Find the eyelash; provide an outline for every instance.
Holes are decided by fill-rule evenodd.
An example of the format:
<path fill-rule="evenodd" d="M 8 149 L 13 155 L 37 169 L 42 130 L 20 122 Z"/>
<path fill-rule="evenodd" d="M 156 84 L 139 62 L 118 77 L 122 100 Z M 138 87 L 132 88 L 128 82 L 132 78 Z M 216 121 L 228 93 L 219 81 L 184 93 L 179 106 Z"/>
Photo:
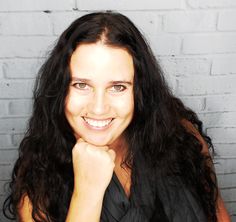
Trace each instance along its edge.
<path fill-rule="evenodd" d="M 122 92 L 126 90 L 127 88 L 126 86 L 119 84 L 111 86 L 109 91 L 112 92 Z M 75 82 L 77 83 L 73 83 L 72 86 L 73 86 L 79 90 L 88 90 L 89 87 L 90 86 L 83 82 Z M 120 89 L 115 89 L 118 87 Z"/>
<path fill-rule="evenodd" d="M 123 85 L 118 85 L 120 84 L 116 85 L 113 85 L 111 88 L 115 89 L 110 91 L 121 92 L 122 92 L 127 89 L 127 87 Z M 116 87 L 123 88 L 118 90 L 114 88 Z"/>
<path fill-rule="evenodd" d="M 85 83 L 81 82 L 77 82 L 77 83 L 72 84 L 74 87 L 80 90 L 87 90 L 87 87 L 90 87 Z M 83 86 L 85 87 L 80 87 Z"/>

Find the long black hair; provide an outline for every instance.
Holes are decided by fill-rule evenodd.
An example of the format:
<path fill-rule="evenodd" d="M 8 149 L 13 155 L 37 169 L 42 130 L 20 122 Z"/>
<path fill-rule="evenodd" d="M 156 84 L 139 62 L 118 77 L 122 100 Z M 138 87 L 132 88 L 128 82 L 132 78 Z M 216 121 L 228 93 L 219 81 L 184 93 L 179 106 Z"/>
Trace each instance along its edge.
<path fill-rule="evenodd" d="M 135 74 L 134 79 L 134 100 L 135 106 L 133 118 L 125 133 L 129 149 L 124 164 L 132 168 L 132 180 L 135 181 L 135 176 L 138 169 L 132 158 L 139 152 L 146 159 L 149 169 L 159 169 L 163 175 L 178 175 L 199 201 L 210 221 L 216 221 L 216 200 L 217 192 L 215 175 L 211 168 L 211 160 L 210 156 L 202 154 L 202 145 L 193 134 L 187 130 L 182 121 L 190 121 L 211 146 L 211 140 L 202 133 L 202 124 L 195 113 L 184 106 L 182 102 L 174 96 L 165 81 L 163 73 L 143 36 L 131 21 L 126 17 L 118 13 L 106 12 L 98 12 L 83 16 L 73 22 L 62 34 L 48 58 L 40 70 L 35 86 L 33 112 L 28 125 L 28 129 L 19 147 L 19 156 L 15 164 L 10 185 L 11 192 L 4 205 L 5 215 L 16 217 L 19 204 L 24 195 L 28 195 L 33 207 L 32 216 L 35 221 L 65 221 L 73 188 L 72 148 L 76 142 L 73 132 L 65 116 L 65 99 L 67 95 L 69 84 L 71 80 L 69 66 L 71 55 L 79 44 L 86 43 L 95 43 L 99 41 L 106 45 L 126 49 L 133 58 Z"/>

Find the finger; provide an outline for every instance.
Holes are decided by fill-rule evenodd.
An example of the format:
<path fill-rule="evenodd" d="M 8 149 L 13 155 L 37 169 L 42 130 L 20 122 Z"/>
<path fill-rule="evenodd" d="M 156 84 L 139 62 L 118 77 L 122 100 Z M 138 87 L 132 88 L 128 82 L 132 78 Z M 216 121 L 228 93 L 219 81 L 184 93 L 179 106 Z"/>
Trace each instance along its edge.
<path fill-rule="evenodd" d="M 113 161 L 115 161 L 116 155 L 115 151 L 113 149 L 109 149 L 107 152 L 110 156 Z"/>

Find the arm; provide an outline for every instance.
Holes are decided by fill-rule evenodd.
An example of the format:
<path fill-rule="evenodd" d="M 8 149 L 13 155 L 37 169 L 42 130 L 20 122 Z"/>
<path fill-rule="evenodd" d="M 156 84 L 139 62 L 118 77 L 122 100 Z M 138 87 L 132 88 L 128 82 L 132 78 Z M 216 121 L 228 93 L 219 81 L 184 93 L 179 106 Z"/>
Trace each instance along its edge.
<path fill-rule="evenodd" d="M 205 155 L 210 155 L 209 152 L 208 146 L 206 142 L 203 137 L 202 137 L 198 131 L 191 122 L 190 122 L 186 120 L 182 120 L 182 123 L 184 127 L 185 127 L 187 131 L 193 134 L 199 141 L 202 145 L 202 153 Z M 220 192 L 218 189 L 217 207 L 217 216 L 218 222 L 230 222 L 230 217 L 228 213 L 224 204 L 224 202 L 220 194 Z M 212 168 L 214 167 L 212 163 Z"/>
<path fill-rule="evenodd" d="M 67 216 L 66 222 L 80 221 L 95 222 L 99 222 L 100 220 L 100 215 L 102 203 L 102 197 L 100 198 L 95 199 L 96 195 L 90 199 L 88 198 L 84 198 L 84 201 L 81 197 L 80 199 L 76 194 L 73 194 Z M 34 222 L 33 218 L 32 217 L 32 204 L 27 195 L 25 195 L 22 199 L 20 205 L 19 203 L 18 217 L 18 221 L 21 222 Z"/>
<path fill-rule="evenodd" d="M 80 221 L 93 222 L 99 222 L 102 206 L 104 194 L 107 187 L 111 179 L 113 173 L 115 157 L 115 152 L 107 147 L 96 147 L 84 142 L 79 141 L 74 147 L 72 153 L 73 158 L 74 180 L 74 188 L 71 200 L 66 219 L 66 222 L 76 222 Z M 19 221 L 24 222 L 34 222 L 32 215 L 32 204 L 30 200 L 27 195 L 24 195 L 20 203 L 18 212 L 19 214 Z"/>
<path fill-rule="evenodd" d="M 82 200 L 76 195 L 73 194 L 67 216 L 66 222 L 80 221 L 95 222 L 99 222 L 100 220 L 100 215 L 102 203 L 102 199 L 94 201 L 95 198 L 92 198 L 88 201 L 84 200 L 80 201 Z M 21 201 L 18 212 L 18 220 L 16 221 L 23 222 L 35 222 L 32 217 L 32 204 L 29 199 L 28 196 L 24 196 Z"/>
<path fill-rule="evenodd" d="M 19 217 L 17 221 L 24 222 L 34 222 L 34 221 L 32 217 L 32 205 L 27 195 L 24 195 L 21 199 L 21 200 L 18 206 L 18 217 Z"/>
<path fill-rule="evenodd" d="M 103 195 L 102 195 L 98 198 L 97 195 L 92 195 L 90 199 L 89 195 L 83 195 L 84 197 L 80 195 L 73 193 L 70 204 L 69 210 L 67 215 L 66 222 L 81 221 L 95 222 L 99 222 L 100 220 L 100 216 L 102 207 Z"/>
<path fill-rule="evenodd" d="M 81 138 L 74 147 L 72 151 L 73 162 L 74 178 L 74 188 L 68 213 L 67 217 L 66 222 L 76 222 L 80 221 L 93 222 L 99 222 L 101 213 L 103 198 L 107 187 L 112 177 L 113 172 L 115 165 L 115 152 L 107 147 L 97 147 L 85 142 Z"/>

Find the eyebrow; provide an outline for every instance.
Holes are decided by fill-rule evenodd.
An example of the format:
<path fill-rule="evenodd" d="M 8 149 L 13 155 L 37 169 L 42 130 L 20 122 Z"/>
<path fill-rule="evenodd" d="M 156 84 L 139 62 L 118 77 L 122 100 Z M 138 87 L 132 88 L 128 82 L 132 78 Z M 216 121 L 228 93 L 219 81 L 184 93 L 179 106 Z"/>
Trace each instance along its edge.
<path fill-rule="evenodd" d="M 120 80 L 118 81 L 110 81 L 109 84 L 125 84 L 132 85 L 132 82 L 130 81 Z M 72 80 L 75 81 L 79 81 L 89 83 L 91 83 L 91 80 L 90 79 L 82 78 L 72 77 Z"/>

